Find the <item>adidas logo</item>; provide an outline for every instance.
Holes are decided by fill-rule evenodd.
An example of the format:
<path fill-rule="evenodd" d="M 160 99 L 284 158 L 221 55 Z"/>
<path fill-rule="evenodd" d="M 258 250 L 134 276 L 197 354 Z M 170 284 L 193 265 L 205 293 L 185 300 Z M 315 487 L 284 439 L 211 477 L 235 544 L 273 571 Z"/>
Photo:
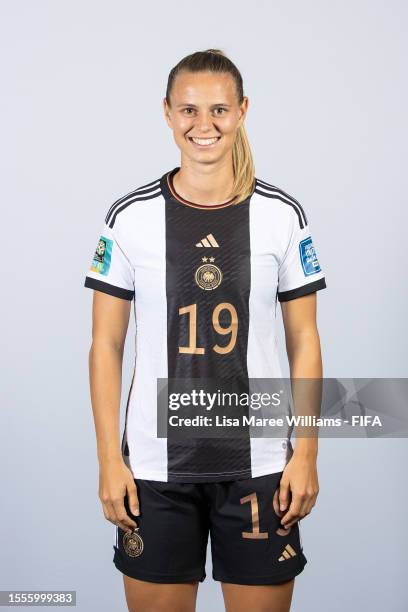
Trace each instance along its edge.
<path fill-rule="evenodd" d="M 283 561 L 291 558 L 296 556 L 296 552 L 295 551 L 290 544 L 287 544 L 284 549 L 281 556 L 280 556 L 278 560 L 281 561 Z"/>
<path fill-rule="evenodd" d="M 209 234 L 194 246 L 199 247 L 219 247 L 219 245 L 216 240 L 212 234 Z"/>

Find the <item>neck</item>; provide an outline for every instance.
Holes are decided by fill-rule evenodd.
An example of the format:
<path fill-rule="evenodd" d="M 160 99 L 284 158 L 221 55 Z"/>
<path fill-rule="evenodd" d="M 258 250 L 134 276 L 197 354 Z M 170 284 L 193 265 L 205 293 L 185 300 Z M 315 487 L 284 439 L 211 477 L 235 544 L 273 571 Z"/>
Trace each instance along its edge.
<path fill-rule="evenodd" d="M 203 164 L 193 162 L 182 158 L 179 170 L 173 178 L 173 182 L 174 188 L 179 195 L 186 200 L 200 204 L 221 204 L 231 199 L 231 194 L 234 178 L 232 160 L 230 159 L 214 164 Z"/>

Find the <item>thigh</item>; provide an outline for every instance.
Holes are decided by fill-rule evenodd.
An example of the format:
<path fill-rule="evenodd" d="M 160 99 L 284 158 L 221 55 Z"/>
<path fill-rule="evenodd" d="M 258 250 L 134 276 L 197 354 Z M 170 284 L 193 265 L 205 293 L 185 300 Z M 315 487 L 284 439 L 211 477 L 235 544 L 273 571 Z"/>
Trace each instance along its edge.
<path fill-rule="evenodd" d="M 224 599 L 226 612 L 248 612 L 249 609 L 252 612 L 263 612 L 267 610 L 273 612 L 289 612 L 292 598 L 294 583 L 294 579 L 281 584 L 257 586 L 252 586 L 226 583 L 222 583 L 222 588 Z"/>
<path fill-rule="evenodd" d="M 138 581 L 168 585 L 201 581 L 205 580 L 205 566 L 208 535 L 208 518 L 199 485 L 190 483 L 171 483 L 156 481 L 135 479 L 140 504 L 140 516 L 133 517 L 139 527 L 132 539 L 121 529 L 116 526 L 116 541 L 114 545 L 114 564 L 123 574 Z M 127 496 L 124 501 L 127 512 L 130 514 Z M 138 588 L 136 582 L 127 581 L 127 585 L 134 584 L 133 590 Z M 164 587 L 159 591 L 163 593 L 168 591 Z"/>
<path fill-rule="evenodd" d="M 210 495 L 210 527 L 213 569 L 213 578 L 224 583 L 258 586 L 263 585 L 275 585 L 290 581 L 302 571 L 307 561 L 301 543 L 298 522 L 287 531 L 282 528 L 279 517 L 275 512 L 273 506 L 273 496 L 279 484 L 282 472 L 238 481 L 214 483 L 207 489 Z M 289 590 L 288 585 L 281 590 Z"/>
<path fill-rule="evenodd" d="M 194 612 L 195 610 L 198 585 L 199 581 L 193 581 L 189 583 L 169 584 L 161 584 L 143 581 L 123 575 L 124 586 L 126 599 L 129 612 L 170 612 Z"/>

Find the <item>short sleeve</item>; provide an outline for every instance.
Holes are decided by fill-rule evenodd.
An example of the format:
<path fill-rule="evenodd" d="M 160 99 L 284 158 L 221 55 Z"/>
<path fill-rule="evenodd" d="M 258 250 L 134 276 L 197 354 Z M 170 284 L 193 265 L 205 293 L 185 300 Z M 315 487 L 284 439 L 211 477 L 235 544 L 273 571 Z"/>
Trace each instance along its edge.
<path fill-rule="evenodd" d="M 116 297 L 131 301 L 134 297 L 134 271 L 130 262 L 116 238 L 111 228 L 105 223 L 99 236 L 90 266 L 85 278 L 84 286 L 96 290 L 103 292 Z"/>
<path fill-rule="evenodd" d="M 324 272 L 321 268 L 311 234 L 310 227 L 302 208 L 302 215 L 293 213 L 291 216 L 292 220 L 288 245 L 279 267 L 279 275 L 277 297 L 280 302 L 288 301 L 308 294 L 326 288 L 326 284 Z"/>

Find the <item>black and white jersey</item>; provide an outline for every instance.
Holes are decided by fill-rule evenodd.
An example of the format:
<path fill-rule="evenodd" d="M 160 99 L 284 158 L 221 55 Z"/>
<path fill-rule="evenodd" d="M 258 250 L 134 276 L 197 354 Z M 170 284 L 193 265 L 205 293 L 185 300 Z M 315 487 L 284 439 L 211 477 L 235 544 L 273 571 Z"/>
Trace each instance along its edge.
<path fill-rule="evenodd" d="M 164 481 L 199 482 L 241 479 L 266 475 L 283 470 L 293 451 L 289 435 L 284 437 L 244 437 L 233 443 L 225 439 L 192 439 L 186 444 L 157 436 L 157 379 L 218 377 L 277 378 L 282 376 L 276 342 L 276 302 L 288 301 L 325 288 L 326 282 L 315 251 L 305 210 L 296 199 L 266 181 L 256 179 L 253 193 L 239 204 L 201 205 L 184 200 L 175 192 L 172 179 L 179 166 L 159 178 L 128 193 L 114 202 L 107 211 L 90 268 L 86 274 L 85 286 L 127 300 L 132 300 L 136 326 L 135 366 L 127 401 L 126 420 L 122 441 L 122 453 L 135 478 Z M 229 323 L 232 333 L 223 333 Z"/>

